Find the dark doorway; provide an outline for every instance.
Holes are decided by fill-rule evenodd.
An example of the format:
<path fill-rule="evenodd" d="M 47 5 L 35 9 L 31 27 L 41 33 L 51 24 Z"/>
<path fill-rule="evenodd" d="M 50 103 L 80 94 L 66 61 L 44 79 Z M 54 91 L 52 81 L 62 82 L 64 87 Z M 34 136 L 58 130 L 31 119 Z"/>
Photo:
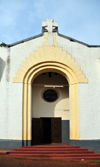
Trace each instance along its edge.
<path fill-rule="evenodd" d="M 42 143 L 45 143 L 43 144 L 47 143 L 51 143 L 51 118 L 41 118 L 42 126 L 41 131 L 42 129 Z"/>
<path fill-rule="evenodd" d="M 32 145 L 42 144 L 55 143 L 60 143 L 62 142 L 62 138 L 61 135 L 62 137 L 61 124 L 61 118 L 33 118 L 32 121 Z"/>

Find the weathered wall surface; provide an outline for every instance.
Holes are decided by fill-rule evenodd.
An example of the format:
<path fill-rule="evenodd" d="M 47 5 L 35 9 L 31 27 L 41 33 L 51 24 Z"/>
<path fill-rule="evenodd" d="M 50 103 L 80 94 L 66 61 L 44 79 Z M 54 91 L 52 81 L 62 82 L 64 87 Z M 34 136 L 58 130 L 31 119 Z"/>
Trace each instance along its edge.
<path fill-rule="evenodd" d="M 0 47 L 0 90 L 0 138 L 2 143 L 4 139 L 4 144 L 6 145 L 5 139 L 6 140 L 22 140 L 22 91 L 23 87 L 22 83 L 13 83 L 13 78 L 15 75 L 17 71 L 28 56 L 33 53 L 33 51 L 38 49 L 39 46 L 42 46 L 44 39 L 44 37 L 41 37 L 22 43 L 9 48 L 5 47 Z M 1 149 L 1 145 L 2 145 L 1 143 L 0 147 Z"/>
<path fill-rule="evenodd" d="M 7 74 L 6 76 L 7 72 L 6 74 L 6 67 L 7 69 L 6 64 L 8 56 L 8 52 L 9 52 L 7 47 L 0 47 L 0 81 L 3 80 L 1 81 L 5 80 L 6 82 L 6 78 Z"/>
<path fill-rule="evenodd" d="M 22 83 L 14 84 L 8 82 L 6 83 L 0 84 L 0 116 L 0 139 L 20 139 L 21 141 L 22 135 Z"/>
<path fill-rule="evenodd" d="M 80 140 L 93 140 L 100 139 L 100 129 L 99 131 L 100 123 L 100 81 L 100 47 L 95 47 L 90 48 L 79 43 L 75 42 L 71 42 L 71 41 L 56 35 L 56 41 L 58 42 L 58 46 L 63 48 L 63 50 L 66 50 L 75 60 L 81 68 L 86 75 L 86 76 L 88 79 L 88 83 L 80 83 L 79 86 L 79 116 Z"/>

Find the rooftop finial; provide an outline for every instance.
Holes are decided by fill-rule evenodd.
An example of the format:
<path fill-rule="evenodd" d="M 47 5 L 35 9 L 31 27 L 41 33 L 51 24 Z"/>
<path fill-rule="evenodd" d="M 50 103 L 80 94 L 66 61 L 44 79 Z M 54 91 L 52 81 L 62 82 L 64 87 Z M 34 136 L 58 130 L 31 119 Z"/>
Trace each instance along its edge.
<path fill-rule="evenodd" d="M 58 30 L 58 23 L 57 22 L 53 22 L 55 21 L 51 18 L 47 18 L 49 19 L 46 19 L 46 22 L 42 22 L 42 29 L 45 30 L 45 29 L 49 31 L 47 32 L 52 32 L 54 30 Z"/>

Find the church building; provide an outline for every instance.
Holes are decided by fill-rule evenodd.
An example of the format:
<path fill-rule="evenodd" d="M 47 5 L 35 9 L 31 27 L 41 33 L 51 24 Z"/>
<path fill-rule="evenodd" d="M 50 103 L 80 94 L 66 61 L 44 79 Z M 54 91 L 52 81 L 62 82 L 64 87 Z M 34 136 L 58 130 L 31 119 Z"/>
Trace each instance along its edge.
<path fill-rule="evenodd" d="M 58 24 L 52 19 L 48 19 L 44 22 L 42 22 L 42 33 L 33 37 L 11 44 L 1 44 L 0 47 L 0 149 L 11 149 L 18 148 L 22 146 L 26 146 L 55 143 L 68 143 L 72 145 L 83 147 L 94 150 L 100 150 L 100 46 L 86 44 L 58 33 Z"/>

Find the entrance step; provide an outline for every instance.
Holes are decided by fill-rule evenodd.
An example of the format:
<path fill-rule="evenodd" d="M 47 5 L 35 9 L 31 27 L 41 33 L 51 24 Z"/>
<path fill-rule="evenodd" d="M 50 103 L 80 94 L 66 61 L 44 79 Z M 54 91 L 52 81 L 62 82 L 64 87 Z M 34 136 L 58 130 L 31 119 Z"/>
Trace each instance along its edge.
<path fill-rule="evenodd" d="M 21 155 L 25 156 L 40 157 L 50 158 L 48 157 L 52 158 L 51 157 L 55 158 L 60 157 L 58 158 L 79 159 L 100 159 L 100 154 L 90 150 L 87 150 L 87 148 L 81 148 L 78 146 L 45 146 L 41 145 L 43 146 L 24 146 L 20 148 L 17 148 L 7 153 L 10 155 L 23 156 Z"/>

